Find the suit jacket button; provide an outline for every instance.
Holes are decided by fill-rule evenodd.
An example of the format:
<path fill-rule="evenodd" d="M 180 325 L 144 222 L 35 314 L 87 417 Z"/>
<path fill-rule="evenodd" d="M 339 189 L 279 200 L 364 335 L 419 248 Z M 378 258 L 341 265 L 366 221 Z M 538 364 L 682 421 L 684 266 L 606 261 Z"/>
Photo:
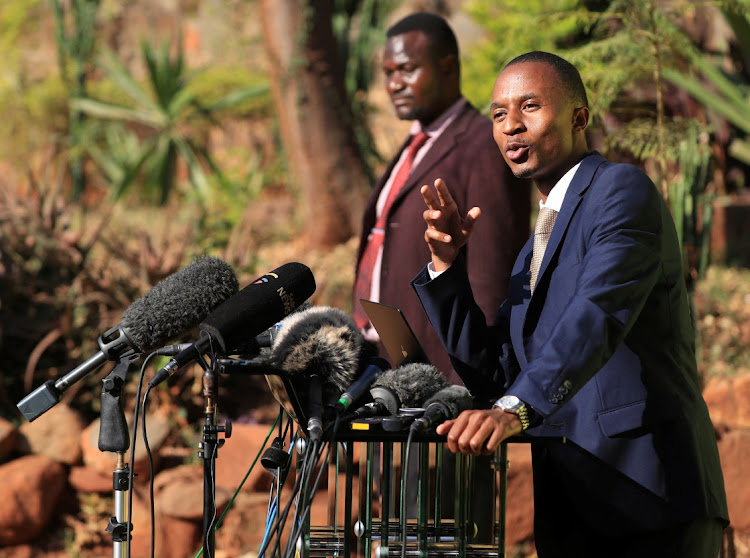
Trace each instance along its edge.
<path fill-rule="evenodd" d="M 572 389 L 573 386 L 571 381 L 567 379 L 563 382 L 563 386 L 569 390 Z"/>

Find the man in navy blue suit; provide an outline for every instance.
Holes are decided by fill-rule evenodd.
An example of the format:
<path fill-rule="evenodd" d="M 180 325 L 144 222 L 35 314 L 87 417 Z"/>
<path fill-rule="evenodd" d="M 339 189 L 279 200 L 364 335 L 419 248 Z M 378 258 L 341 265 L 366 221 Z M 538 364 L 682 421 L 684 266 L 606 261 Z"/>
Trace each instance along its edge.
<path fill-rule="evenodd" d="M 585 132 L 589 118 L 585 89 L 574 66 L 554 54 L 533 51 L 510 61 L 496 80 L 491 108 L 495 141 L 515 176 L 533 180 L 541 199 L 537 228 L 514 264 L 507 300 L 501 305 L 490 327 L 474 299 L 459 248 L 468 242 L 481 210 L 475 206 L 462 218 L 443 180 L 421 187 L 425 203 L 426 239 L 433 261 L 411 282 L 465 385 L 489 408 L 467 411 L 438 427 L 451 451 L 477 455 L 492 453 L 507 438 L 532 442 L 535 502 L 535 540 L 539 557 L 604 557 L 717 558 L 728 515 L 715 434 L 701 393 L 695 362 L 693 333 L 677 235 L 668 208 L 649 178 L 635 166 L 611 163 L 588 148 Z"/>

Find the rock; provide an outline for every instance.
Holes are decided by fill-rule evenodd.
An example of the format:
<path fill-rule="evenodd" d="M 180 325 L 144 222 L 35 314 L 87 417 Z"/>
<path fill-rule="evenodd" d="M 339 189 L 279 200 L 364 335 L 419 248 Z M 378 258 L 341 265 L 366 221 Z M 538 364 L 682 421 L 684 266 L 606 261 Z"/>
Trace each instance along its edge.
<path fill-rule="evenodd" d="M 8 456 L 16 449 L 16 446 L 19 435 L 18 429 L 10 422 L 4 419 L 0 418 L 0 463 L 4 462 Z"/>
<path fill-rule="evenodd" d="M 747 465 L 750 461 L 750 429 L 736 429 L 724 434 L 719 441 L 719 450 L 724 478 L 729 514 L 732 526 L 735 530 L 750 533 L 750 485 L 747 481 Z"/>
<path fill-rule="evenodd" d="M 93 493 L 105 493 L 110 492 L 114 493 L 113 479 L 112 472 L 108 475 L 102 474 L 95 469 L 83 466 L 76 466 L 71 469 L 68 480 L 73 489 L 80 492 Z"/>
<path fill-rule="evenodd" d="M 23 544 L 3 549 L 2 556 L 4 558 L 34 558 L 35 555 L 33 546 L 27 544 Z"/>
<path fill-rule="evenodd" d="M 36 453 L 45 455 L 61 463 L 71 465 L 80 464 L 82 457 L 80 438 L 84 425 L 80 413 L 64 404 L 59 404 L 32 422 L 27 422 L 20 427 L 20 439 L 18 443 L 18 450 L 25 454 Z"/>
<path fill-rule="evenodd" d="M 203 544 L 204 484 L 203 464 L 199 465 L 184 465 L 169 469 L 156 476 L 154 485 L 156 504 L 157 526 L 156 537 L 157 555 L 167 558 L 178 558 L 195 555 L 197 550 L 201 549 Z M 214 496 L 217 517 L 221 515 L 232 494 L 227 490 L 217 487 Z"/>
<path fill-rule="evenodd" d="M 0 475 L 3 485 L 2 491 L 3 496 L 0 500 L 0 545 L 7 546 L 17 545 L 33 541 L 45 527 L 57 508 L 66 483 L 66 468 L 57 461 L 45 455 L 29 455 L 0 466 Z"/>
<path fill-rule="evenodd" d="M 712 422 L 718 427 L 725 426 L 732 428 L 750 428 L 750 374 L 731 377 L 716 377 L 711 379 L 703 390 L 703 396 L 709 409 Z"/>
<path fill-rule="evenodd" d="M 111 476 L 117 464 L 117 453 L 108 451 L 103 452 L 98 449 L 99 442 L 100 418 L 90 424 L 79 436 L 80 444 L 83 454 L 83 464 L 97 471 L 101 474 Z M 147 415 L 146 426 L 149 446 L 151 450 L 154 467 L 158 472 L 160 460 L 159 451 L 170 432 L 170 426 L 167 420 L 158 415 Z M 124 453 L 124 460 L 133 468 L 138 480 L 143 481 L 149 479 L 149 465 L 142 433 L 142 425 L 139 420 L 138 427 L 138 434 L 136 442 L 135 463 L 129 463 L 132 446 Z M 128 436 L 132 443 L 133 428 L 129 419 Z"/>
<path fill-rule="evenodd" d="M 216 462 L 216 486 L 234 492 L 240 485 L 254 461 L 270 429 L 270 425 L 250 424 L 232 424 L 232 435 L 218 451 Z M 253 492 L 258 491 L 267 492 L 271 484 L 272 474 L 266 470 L 259 459 L 243 486 L 243 491 Z M 273 433 L 269 439 L 268 446 L 272 443 L 277 434 Z M 283 451 L 288 450 L 288 443 L 284 445 Z M 295 453 L 292 458 L 294 462 Z"/>
<path fill-rule="evenodd" d="M 260 493 L 249 493 L 242 491 L 232 503 L 232 507 L 225 517 L 216 534 L 217 558 L 220 552 L 225 552 L 227 556 L 239 556 L 251 553 L 256 556 L 264 536 L 269 499 L 269 495 Z M 281 503 L 286 503 L 289 498 L 284 498 Z M 265 556 L 270 556 L 272 552 L 267 552 Z"/>

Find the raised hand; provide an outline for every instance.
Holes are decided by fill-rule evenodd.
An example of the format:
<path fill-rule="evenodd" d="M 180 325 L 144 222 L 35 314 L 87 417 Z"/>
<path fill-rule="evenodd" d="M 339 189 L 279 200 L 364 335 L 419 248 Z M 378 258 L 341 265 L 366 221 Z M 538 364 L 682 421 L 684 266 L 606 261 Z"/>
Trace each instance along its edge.
<path fill-rule="evenodd" d="M 441 179 L 436 179 L 434 183 L 434 189 L 427 185 L 422 186 L 421 193 L 428 209 L 424 211 L 423 216 L 427 224 L 425 239 L 432 254 L 433 265 L 436 271 L 442 271 L 450 267 L 455 260 L 461 247 L 467 243 L 470 237 L 474 226 L 481 214 L 480 207 L 473 207 L 467 214 L 465 220 L 459 215 L 457 206 L 445 182 Z"/>

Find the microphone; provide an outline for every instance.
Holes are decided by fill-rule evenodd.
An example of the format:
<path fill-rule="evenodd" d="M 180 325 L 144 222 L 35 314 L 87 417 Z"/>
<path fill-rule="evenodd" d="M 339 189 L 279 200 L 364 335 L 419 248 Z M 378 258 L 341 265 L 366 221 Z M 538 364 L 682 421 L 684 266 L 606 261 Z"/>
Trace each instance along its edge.
<path fill-rule="evenodd" d="M 301 263 L 292 262 L 283 265 L 259 278 L 214 309 L 199 326 L 202 332 L 202 337 L 188 348 L 176 355 L 162 368 L 154 376 L 149 383 L 149 387 L 154 387 L 168 378 L 181 368 L 199 359 L 209 351 L 225 354 L 241 341 L 259 334 L 288 315 L 314 293 L 316 287 L 314 278 L 309 268 Z"/>
<path fill-rule="evenodd" d="M 411 430 L 417 432 L 422 432 L 447 420 L 454 419 L 463 411 L 472 408 L 473 404 L 473 399 L 468 389 L 463 386 L 452 385 L 439 391 L 424 403 L 425 411 L 423 415 L 412 423 Z"/>
<path fill-rule="evenodd" d="M 373 384 L 373 388 L 378 387 L 384 387 L 393 390 L 399 398 L 402 407 L 410 408 L 421 407 L 422 403 L 439 391 L 451 385 L 444 375 L 433 365 L 422 363 L 408 363 L 393 370 L 389 370 L 380 375 Z"/>
<path fill-rule="evenodd" d="M 278 336 L 273 345 L 271 355 L 277 366 L 299 392 L 307 391 L 306 412 L 308 420 L 307 429 L 312 439 L 318 438 L 322 430 L 322 406 L 319 402 L 336 398 L 354 382 L 362 360 L 366 342 L 351 317 L 339 309 L 327 306 L 318 306 L 293 314 L 282 321 Z"/>
<path fill-rule="evenodd" d="M 400 408 L 413 408 L 420 407 L 424 401 L 431 397 L 439 390 L 447 387 L 451 384 L 434 366 L 423 363 L 409 363 L 394 369 L 384 371 L 373 383 L 370 393 L 373 400 L 352 412 L 355 419 L 387 415 L 395 415 Z"/>
<path fill-rule="evenodd" d="M 181 270 L 165 278 L 124 311 L 121 323 L 109 329 L 98 338 L 99 351 L 66 375 L 55 381 L 50 380 L 25 397 L 17 406 L 27 420 L 32 421 L 58 403 L 63 393 L 73 384 L 102 365 L 108 360 L 116 361 L 125 350 L 134 348 L 139 352 L 146 352 L 194 327 L 215 308 L 238 291 L 238 283 L 234 272 L 228 264 L 215 257 L 202 257 Z"/>
<path fill-rule="evenodd" d="M 416 362 L 402 365 L 397 368 L 383 372 L 373 383 L 370 393 L 372 401 L 356 409 L 352 415 L 354 419 L 388 415 L 394 415 L 402 408 L 413 408 L 420 407 L 422 403 L 431 397 L 438 391 L 451 385 L 447 379 L 433 365 Z"/>
<path fill-rule="evenodd" d="M 277 322 L 261 333 L 253 338 L 239 342 L 236 347 L 231 351 L 235 355 L 250 356 L 266 355 L 270 354 L 270 350 L 278 336 L 283 322 Z M 294 312 L 300 312 L 309 309 L 312 305 L 309 300 L 304 302 L 295 309 Z"/>
<path fill-rule="evenodd" d="M 390 369 L 390 364 L 384 359 L 380 358 L 376 358 L 368 364 L 365 370 L 351 386 L 343 393 L 335 404 L 335 412 L 340 413 L 346 411 L 354 401 L 360 398 L 377 377 L 386 370 Z"/>
<path fill-rule="evenodd" d="M 280 367 L 291 379 L 306 382 L 308 375 L 314 372 L 321 376 L 330 387 L 335 387 L 339 394 L 355 381 L 365 347 L 365 340 L 351 317 L 341 310 L 328 306 L 314 306 L 307 310 L 293 314 L 283 320 L 277 337 L 272 347 L 271 353 Z"/>
<path fill-rule="evenodd" d="M 351 418 L 350 427 L 354 430 L 369 430 L 376 425 L 386 431 L 402 431 L 424 412 L 422 402 L 430 398 L 438 391 L 450 385 L 447 379 L 432 365 L 421 363 L 410 363 L 397 368 L 383 372 L 376 380 L 370 390 L 371 400 L 346 417 Z"/>

